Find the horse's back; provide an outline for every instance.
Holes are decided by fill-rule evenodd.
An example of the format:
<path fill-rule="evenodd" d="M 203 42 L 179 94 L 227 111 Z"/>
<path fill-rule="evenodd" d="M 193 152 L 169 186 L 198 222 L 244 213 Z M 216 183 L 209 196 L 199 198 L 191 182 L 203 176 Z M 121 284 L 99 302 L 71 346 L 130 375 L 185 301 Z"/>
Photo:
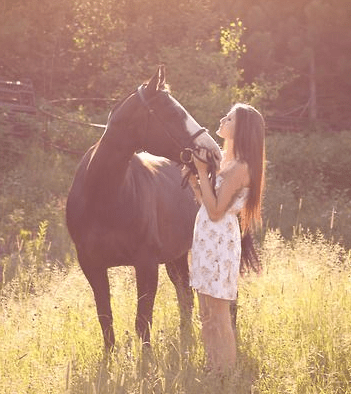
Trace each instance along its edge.
<path fill-rule="evenodd" d="M 137 264 L 139 260 L 153 260 L 162 262 L 176 258 L 187 251 L 191 247 L 193 227 L 198 207 L 195 202 L 193 194 L 189 187 L 183 189 L 181 185 L 182 178 L 179 166 L 170 160 L 145 153 L 135 154 L 131 159 L 124 177 L 116 187 L 116 195 L 111 197 L 111 201 L 101 208 L 96 200 L 100 214 L 92 208 L 91 197 L 87 195 L 88 191 L 84 186 L 90 159 L 93 151 L 93 147 L 83 158 L 79 166 L 68 197 L 66 214 L 68 229 L 77 248 L 93 256 L 104 255 L 108 265 Z M 100 212 L 106 212 L 105 216 Z"/>

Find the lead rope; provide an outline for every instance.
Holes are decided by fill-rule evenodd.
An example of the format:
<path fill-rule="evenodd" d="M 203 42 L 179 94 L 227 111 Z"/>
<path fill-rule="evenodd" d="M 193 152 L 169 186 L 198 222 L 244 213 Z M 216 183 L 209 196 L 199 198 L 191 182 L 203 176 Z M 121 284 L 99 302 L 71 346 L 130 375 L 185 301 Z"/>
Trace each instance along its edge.
<path fill-rule="evenodd" d="M 206 160 L 201 159 L 197 154 L 198 149 L 188 149 L 189 155 L 190 153 L 203 163 L 207 163 L 210 180 L 213 191 L 216 196 L 216 188 L 215 190 L 216 182 L 216 163 L 212 151 L 206 150 Z M 191 158 L 182 164 L 184 164 L 188 167 L 188 171 L 182 180 L 181 184 L 182 188 L 187 187 L 191 174 L 197 175 L 197 171 L 196 167 Z"/>

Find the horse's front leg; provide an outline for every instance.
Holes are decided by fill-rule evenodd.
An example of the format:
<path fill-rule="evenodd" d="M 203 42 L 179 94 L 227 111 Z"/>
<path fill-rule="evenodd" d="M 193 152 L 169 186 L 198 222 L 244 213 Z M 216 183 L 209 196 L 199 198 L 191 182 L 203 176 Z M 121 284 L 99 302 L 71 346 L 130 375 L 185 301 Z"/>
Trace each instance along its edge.
<path fill-rule="evenodd" d="M 135 266 L 137 286 L 138 302 L 136 320 L 135 324 L 137 333 L 142 340 L 143 345 L 150 345 L 150 329 L 152 326 L 152 319 L 154 303 L 158 282 L 158 264 L 145 264 L 143 265 Z"/>
<path fill-rule="evenodd" d="M 115 343 L 115 339 L 113 327 L 113 320 L 110 299 L 110 289 L 107 268 L 93 267 L 87 264 L 85 260 L 79 259 L 83 271 L 92 288 L 94 295 L 98 316 L 102 331 L 105 345 L 106 352 L 110 353 L 114 349 Z"/>

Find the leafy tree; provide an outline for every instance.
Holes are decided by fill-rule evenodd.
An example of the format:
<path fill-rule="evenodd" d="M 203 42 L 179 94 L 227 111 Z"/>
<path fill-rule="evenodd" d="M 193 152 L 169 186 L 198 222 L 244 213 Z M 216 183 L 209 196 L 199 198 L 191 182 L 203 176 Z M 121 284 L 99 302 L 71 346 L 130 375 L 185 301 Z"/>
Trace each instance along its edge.
<path fill-rule="evenodd" d="M 332 125 L 339 127 L 350 123 L 350 117 L 345 110 L 345 101 L 350 99 L 351 38 L 348 33 L 351 14 L 351 3 L 347 0 L 297 0 L 293 2 L 282 2 L 278 0 L 239 0 L 229 9 L 229 0 L 221 0 L 222 6 L 231 17 L 236 16 L 240 17 L 247 28 L 242 40 L 248 48 L 247 53 L 242 59 L 241 65 L 245 72 L 244 78 L 247 82 L 254 81 L 260 75 L 264 74 L 268 80 L 274 80 L 278 71 L 288 72 L 290 66 L 299 78 L 291 78 L 291 82 L 282 90 L 279 99 L 275 104 L 276 109 L 285 112 L 296 109 L 295 115 L 306 114 L 309 107 L 311 118 L 324 118 Z"/>
<path fill-rule="evenodd" d="M 3 0 L 0 10 L 0 45 L 2 52 L 0 63 L 0 76 L 11 79 L 31 78 L 39 96 L 47 97 L 78 96 L 120 97 L 151 74 L 159 62 L 166 63 L 171 83 L 179 97 L 205 122 L 210 124 L 210 114 L 204 109 L 208 104 L 216 113 L 237 99 L 244 99 L 260 106 L 267 113 L 286 112 L 296 108 L 296 114 L 306 114 L 309 106 L 311 117 L 323 117 L 336 124 L 349 119 L 348 111 L 341 107 L 350 99 L 351 72 L 351 39 L 347 29 L 351 14 L 351 3 L 347 0 L 297 0 L 290 2 L 275 0 L 199 0 L 63 0 L 59 2 L 48 0 Z M 237 18 L 243 21 L 236 39 L 240 40 L 241 50 L 228 50 L 224 38 L 233 21 L 238 29 Z"/>
<path fill-rule="evenodd" d="M 69 74 L 69 62 L 67 62 L 67 55 L 70 45 L 70 39 L 65 29 L 66 22 L 70 17 L 69 0 L 63 0 L 59 2 L 53 2 L 49 0 L 17 0 L 15 1 L 6 1 L 0 16 L 0 45 L 2 53 L 0 61 L 0 74 L 4 78 L 15 79 L 30 78 L 41 93 L 50 96 L 55 95 L 68 83 L 67 78 Z"/>

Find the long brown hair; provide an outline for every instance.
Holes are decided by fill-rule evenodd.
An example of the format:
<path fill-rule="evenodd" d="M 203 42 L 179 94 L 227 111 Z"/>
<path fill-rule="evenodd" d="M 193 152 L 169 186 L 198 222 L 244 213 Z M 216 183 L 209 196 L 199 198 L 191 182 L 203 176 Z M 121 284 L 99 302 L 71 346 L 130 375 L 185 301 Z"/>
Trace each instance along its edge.
<path fill-rule="evenodd" d="M 246 205 L 240 214 L 240 218 L 242 233 L 244 234 L 257 225 L 261 223 L 261 203 L 264 180 L 265 150 L 265 123 L 261 114 L 253 107 L 247 104 L 240 104 L 233 105 L 230 113 L 235 113 L 234 148 L 234 157 L 238 160 L 244 161 L 248 164 L 250 179 L 250 189 L 248 199 Z"/>

